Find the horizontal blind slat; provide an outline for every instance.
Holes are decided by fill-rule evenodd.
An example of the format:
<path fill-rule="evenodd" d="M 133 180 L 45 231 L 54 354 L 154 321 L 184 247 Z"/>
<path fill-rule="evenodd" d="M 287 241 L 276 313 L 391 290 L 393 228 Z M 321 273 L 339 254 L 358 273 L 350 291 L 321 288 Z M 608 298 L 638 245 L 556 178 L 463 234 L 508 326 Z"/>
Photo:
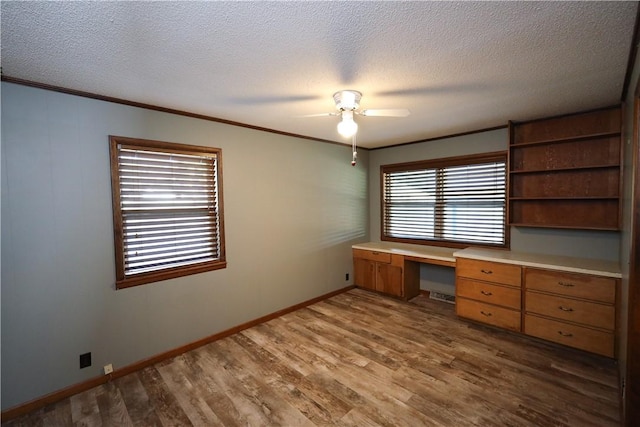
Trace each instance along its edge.
<path fill-rule="evenodd" d="M 130 274 L 137 274 L 143 272 L 157 271 L 163 269 L 203 262 L 215 260 L 218 256 L 215 254 L 202 254 L 202 256 L 186 256 L 167 258 L 161 260 L 157 260 L 145 262 L 133 263 L 125 264 Z"/>

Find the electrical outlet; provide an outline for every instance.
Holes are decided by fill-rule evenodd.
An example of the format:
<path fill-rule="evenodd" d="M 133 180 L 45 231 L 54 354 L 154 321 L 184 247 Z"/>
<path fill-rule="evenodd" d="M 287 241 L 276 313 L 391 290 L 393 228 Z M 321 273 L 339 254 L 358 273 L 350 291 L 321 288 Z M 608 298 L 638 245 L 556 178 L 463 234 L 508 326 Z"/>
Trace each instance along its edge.
<path fill-rule="evenodd" d="M 103 371 L 104 369 L 104 374 L 107 375 L 111 374 L 113 372 L 113 368 L 112 364 L 108 364 L 104 366 Z"/>
<path fill-rule="evenodd" d="M 346 273 L 345 277 L 345 281 L 349 281 L 349 273 Z"/>
<path fill-rule="evenodd" d="M 87 353 L 81 354 L 79 357 L 79 365 L 80 369 L 86 368 L 91 366 L 91 351 Z"/>

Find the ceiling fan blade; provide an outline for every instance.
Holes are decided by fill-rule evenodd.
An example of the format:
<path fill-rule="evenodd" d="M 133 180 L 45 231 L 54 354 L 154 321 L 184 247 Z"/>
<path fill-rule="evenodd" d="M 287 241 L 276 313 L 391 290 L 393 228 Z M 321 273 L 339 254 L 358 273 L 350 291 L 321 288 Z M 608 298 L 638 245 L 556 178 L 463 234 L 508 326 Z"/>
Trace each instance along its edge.
<path fill-rule="evenodd" d="M 295 116 L 300 118 L 315 117 L 321 117 L 336 116 L 340 114 L 338 113 L 330 112 L 332 113 L 322 113 L 305 115 Z"/>
<path fill-rule="evenodd" d="M 411 114 L 408 109 L 367 109 L 362 111 L 358 114 L 365 116 L 390 117 L 405 117 Z"/>
<path fill-rule="evenodd" d="M 313 95 L 285 95 L 281 96 L 258 96 L 239 98 L 229 98 L 228 100 L 233 103 L 239 105 L 269 104 L 299 102 L 316 100 L 320 97 Z"/>

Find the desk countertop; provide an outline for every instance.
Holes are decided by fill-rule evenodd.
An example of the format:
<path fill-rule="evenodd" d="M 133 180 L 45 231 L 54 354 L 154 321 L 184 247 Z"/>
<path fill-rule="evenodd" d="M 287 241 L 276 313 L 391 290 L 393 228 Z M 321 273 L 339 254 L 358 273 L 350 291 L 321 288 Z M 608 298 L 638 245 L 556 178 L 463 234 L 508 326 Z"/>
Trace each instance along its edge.
<path fill-rule="evenodd" d="M 562 271 L 596 275 L 615 278 L 621 278 L 621 272 L 619 263 L 612 261 L 552 255 L 517 252 L 507 250 L 474 248 L 458 249 L 436 246 L 428 246 L 386 242 L 369 242 L 353 245 L 352 248 L 357 249 L 371 250 L 411 257 L 417 259 L 441 261 L 455 267 L 456 258 L 464 258 L 513 264 Z"/>
<path fill-rule="evenodd" d="M 470 248 L 465 249 L 453 252 L 455 257 L 498 262 L 570 272 L 596 275 L 615 278 L 621 278 L 621 272 L 619 262 L 602 260 L 562 256 L 545 254 L 539 254 L 509 251 L 510 250 L 501 250 Z"/>
<path fill-rule="evenodd" d="M 453 254 L 459 249 L 434 246 L 412 245 L 408 244 L 384 242 L 366 242 L 368 243 L 356 244 L 351 247 L 357 249 L 371 250 L 388 253 L 402 255 L 411 257 L 429 259 L 455 263 L 455 258 Z"/>

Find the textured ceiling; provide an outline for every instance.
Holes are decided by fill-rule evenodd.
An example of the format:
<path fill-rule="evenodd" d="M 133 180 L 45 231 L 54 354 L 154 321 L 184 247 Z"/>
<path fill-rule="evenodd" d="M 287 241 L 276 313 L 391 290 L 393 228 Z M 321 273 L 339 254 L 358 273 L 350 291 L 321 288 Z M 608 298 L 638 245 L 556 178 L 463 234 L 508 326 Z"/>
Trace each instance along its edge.
<path fill-rule="evenodd" d="M 205 115 L 246 124 L 344 143 L 336 131 L 337 117 L 301 118 L 297 116 L 334 111 L 333 92 L 351 88 L 363 92 L 361 108 L 409 108 L 412 114 L 405 118 L 359 117 L 358 145 L 372 148 L 507 124 L 507 120 L 524 120 L 612 105 L 620 102 L 638 4 L 634 2 L 115 2 L 1 2 L 2 72 L 6 76 Z"/>

